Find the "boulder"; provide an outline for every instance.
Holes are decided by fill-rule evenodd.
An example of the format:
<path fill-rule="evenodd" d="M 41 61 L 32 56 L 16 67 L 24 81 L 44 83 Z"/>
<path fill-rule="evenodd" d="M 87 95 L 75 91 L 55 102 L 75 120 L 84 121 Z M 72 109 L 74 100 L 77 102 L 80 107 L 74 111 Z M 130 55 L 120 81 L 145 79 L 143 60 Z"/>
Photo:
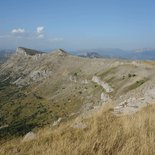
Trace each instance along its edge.
<path fill-rule="evenodd" d="M 53 126 L 55 126 L 59 125 L 62 119 L 61 117 L 56 121 L 54 121 Z"/>
<path fill-rule="evenodd" d="M 23 142 L 31 141 L 32 140 L 36 139 L 36 134 L 32 132 L 28 132 L 24 137 L 22 141 Z"/>

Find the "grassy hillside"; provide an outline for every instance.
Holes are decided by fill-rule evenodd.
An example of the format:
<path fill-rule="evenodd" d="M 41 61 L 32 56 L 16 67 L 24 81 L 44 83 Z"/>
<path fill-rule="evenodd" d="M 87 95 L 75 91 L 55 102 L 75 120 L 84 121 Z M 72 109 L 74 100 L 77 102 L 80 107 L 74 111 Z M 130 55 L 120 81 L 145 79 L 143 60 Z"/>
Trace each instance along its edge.
<path fill-rule="evenodd" d="M 81 82 L 91 75 L 85 73 L 82 66 L 89 60 L 85 59 L 81 59 L 80 62 L 77 62 L 78 57 L 67 56 L 65 52 L 65 57 L 64 57 L 58 53 L 54 53 L 47 56 L 43 57 L 36 61 L 33 56 L 27 56 L 15 55 L 4 64 L 0 67 L 1 72 L 0 77 L 0 127 L 7 126 L 0 130 L 0 138 L 7 138 L 9 137 L 23 135 L 30 131 L 34 128 L 42 127 L 47 124 L 52 125 L 54 121 L 61 117 L 64 120 L 72 118 L 71 114 L 78 112 L 83 104 L 88 102 L 97 103 L 100 97 L 101 91 L 100 87 L 90 81 L 87 85 Z M 48 77 L 43 77 L 40 75 L 42 70 L 44 71 L 49 70 Z M 35 76 L 38 76 L 38 80 L 31 78 L 31 73 L 32 75 L 36 72 Z M 78 63 L 74 66 L 70 65 L 75 61 L 75 63 Z M 21 83 L 17 84 L 13 82 L 20 81 L 21 78 Z M 89 99 L 85 98 L 90 95 Z"/>
<path fill-rule="evenodd" d="M 6 62 L 0 66 L 0 136 L 1 150 L 0 154 L 26 154 L 85 154 L 141 154 L 142 148 L 148 155 L 149 152 L 147 143 L 152 147 L 154 139 L 150 138 L 154 136 L 154 126 L 152 126 L 154 119 L 154 106 L 146 108 L 140 112 L 141 108 L 155 102 L 155 87 L 154 83 L 155 77 L 155 71 L 152 63 L 137 61 L 129 61 L 114 59 L 91 59 L 74 56 L 67 53 L 60 49 L 48 54 L 37 53 L 37 51 L 25 52 L 30 49 L 18 48 L 18 52 L 14 55 Z M 22 137 L 30 131 L 37 132 L 37 139 L 28 143 L 21 142 Z M 86 125 L 78 125 L 87 127 L 83 129 L 77 129 L 77 118 Z M 61 119 L 61 125 L 55 128 L 52 124 Z M 130 114 L 130 116 L 119 117 L 124 114 Z M 109 102 L 113 107 L 108 109 Z M 103 106 L 105 107 L 102 111 L 98 112 Z M 94 113 L 93 117 L 89 118 L 87 117 Z"/>
<path fill-rule="evenodd" d="M 112 108 L 105 108 L 101 110 L 92 117 L 88 119 L 82 121 L 87 124 L 87 128 L 83 129 L 76 129 L 71 127 L 72 121 L 61 124 L 57 129 L 46 128 L 42 129 L 37 132 L 37 139 L 27 142 L 22 142 L 22 138 L 14 139 L 8 142 L 1 145 L 0 150 L 1 155 L 12 155 L 16 154 L 23 155 L 32 155 L 36 154 L 47 155 L 47 154 L 54 155 L 93 155 L 114 154 L 123 155 L 128 154 L 133 155 L 138 154 L 142 155 L 147 154 L 151 155 L 155 154 L 155 119 L 155 106 L 153 105 L 145 108 L 141 111 L 133 115 L 129 115 L 125 116 L 117 117 L 111 114 Z"/>

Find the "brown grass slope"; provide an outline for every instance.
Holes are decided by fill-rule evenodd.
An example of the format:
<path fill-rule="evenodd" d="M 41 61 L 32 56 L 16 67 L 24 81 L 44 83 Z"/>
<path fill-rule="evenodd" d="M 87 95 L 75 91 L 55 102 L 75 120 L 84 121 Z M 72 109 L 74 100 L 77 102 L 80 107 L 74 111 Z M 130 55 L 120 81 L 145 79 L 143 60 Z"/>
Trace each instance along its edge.
<path fill-rule="evenodd" d="M 117 117 L 111 114 L 111 108 L 105 108 L 98 112 L 91 118 L 84 120 L 87 125 L 87 129 L 74 129 L 70 127 L 71 122 L 65 123 L 61 125 L 55 129 L 45 128 L 38 131 L 37 135 L 37 139 L 27 142 L 22 142 L 22 138 L 12 140 L 5 143 L 0 147 L 0 155 L 12 155 L 16 154 L 21 155 L 79 155 L 115 155 L 133 155 L 137 154 L 144 155 L 151 155 L 155 154 L 155 105 L 150 106 L 146 107 L 139 112 L 133 115 L 129 115 L 120 117 Z"/>

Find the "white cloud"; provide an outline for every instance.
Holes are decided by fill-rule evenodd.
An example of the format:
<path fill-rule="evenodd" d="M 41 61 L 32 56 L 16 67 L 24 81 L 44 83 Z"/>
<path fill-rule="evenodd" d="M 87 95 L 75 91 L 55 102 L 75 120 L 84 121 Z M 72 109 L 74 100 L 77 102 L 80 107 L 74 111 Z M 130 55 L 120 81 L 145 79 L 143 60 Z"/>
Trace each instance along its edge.
<path fill-rule="evenodd" d="M 43 26 L 39 26 L 38 28 L 37 26 L 37 34 L 42 34 L 44 30 L 44 27 Z"/>
<path fill-rule="evenodd" d="M 37 34 L 36 38 L 39 39 L 45 38 L 44 37 L 44 27 L 42 26 L 38 26 L 36 29 Z"/>
<path fill-rule="evenodd" d="M 25 33 L 25 29 L 21 28 L 15 28 L 17 29 L 12 29 L 11 33 L 16 34 L 21 34 Z"/>

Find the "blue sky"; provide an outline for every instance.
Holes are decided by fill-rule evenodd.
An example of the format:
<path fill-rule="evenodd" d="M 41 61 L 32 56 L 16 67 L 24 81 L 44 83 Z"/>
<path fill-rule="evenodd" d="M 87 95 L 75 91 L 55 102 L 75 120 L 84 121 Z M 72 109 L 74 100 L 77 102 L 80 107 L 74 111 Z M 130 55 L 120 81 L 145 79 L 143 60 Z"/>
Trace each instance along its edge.
<path fill-rule="evenodd" d="M 0 0 L 0 48 L 14 48 L 18 46 L 23 46 L 31 48 L 42 49 L 65 48 L 63 49 L 106 48 L 120 48 L 124 49 L 147 48 L 155 48 L 155 0 Z"/>

